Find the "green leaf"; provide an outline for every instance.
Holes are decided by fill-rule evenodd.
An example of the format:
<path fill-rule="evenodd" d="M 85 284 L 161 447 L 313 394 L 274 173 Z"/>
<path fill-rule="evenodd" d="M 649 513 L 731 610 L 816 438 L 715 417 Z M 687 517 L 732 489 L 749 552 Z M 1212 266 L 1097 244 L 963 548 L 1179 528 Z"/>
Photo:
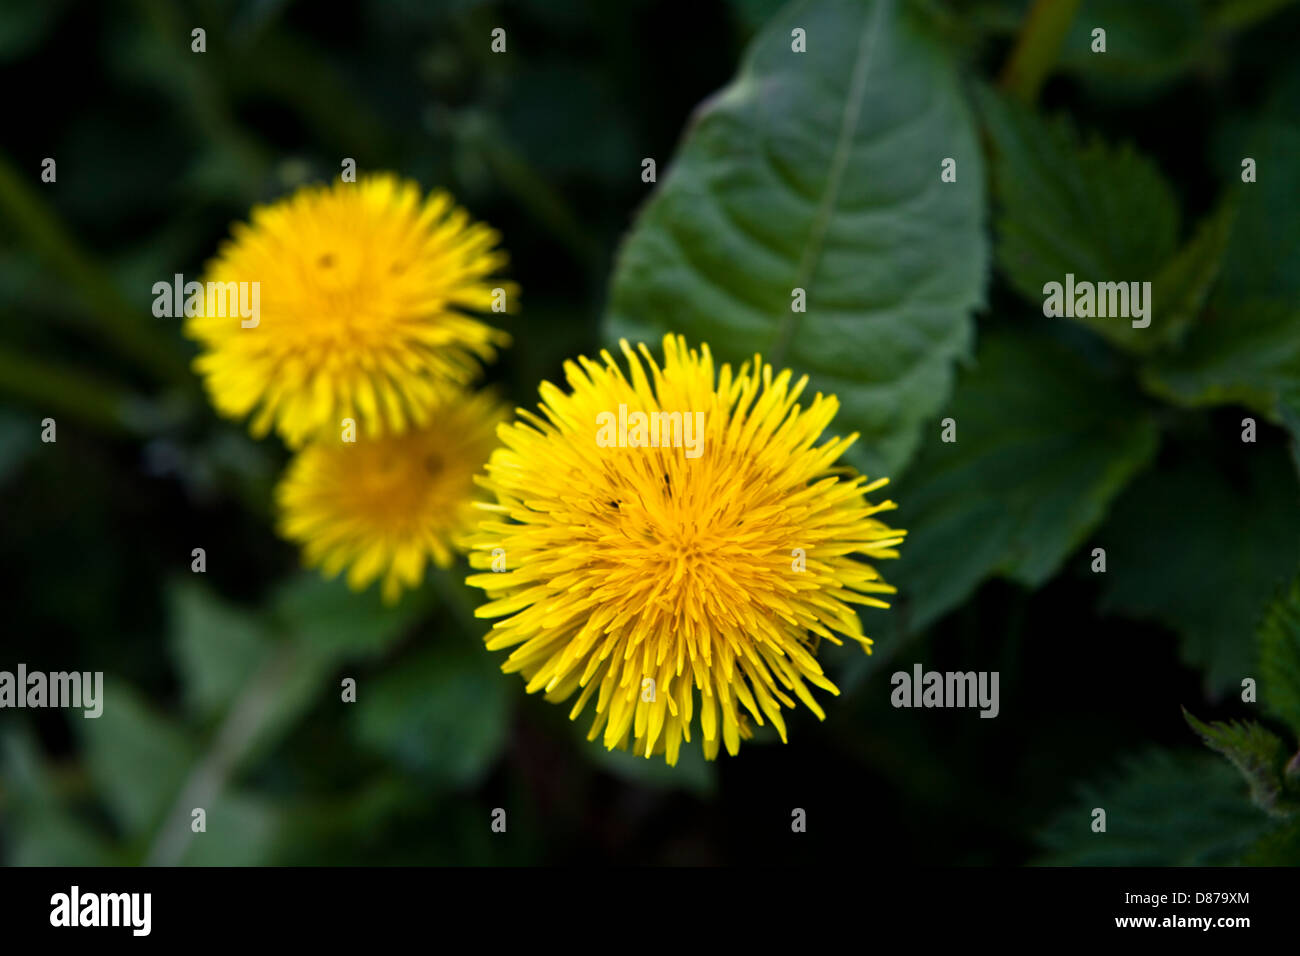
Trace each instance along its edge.
<path fill-rule="evenodd" d="M 6 813 L 8 854 L 5 864 L 13 866 L 102 866 L 121 862 L 101 834 L 73 814 L 60 794 L 48 768 L 44 764 L 33 736 L 25 726 L 9 727 L 0 737 L 0 780 L 4 781 L 3 794 Z"/>
<path fill-rule="evenodd" d="M 431 604 L 427 588 L 407 592 L 396 606 L 383 606 L 377 587 L 359 593 L 351 591 L 341 577 L 329 581 L 309 571 L 291 580 L 272 597 L 271 608 L 276 621 L 290 639 L 298 642 L 306 655 L 333 662 L 343 659 L 378 655 L 392 646 Z"/>
<path fill-rule="evenodd" d="M 1026 108 L 988 90 L 981 90 L 981 105 L 994 151 L 994 185 L 999 208 L 997 219 L 997 263 L 1013 287 L 1040 311 L 1044 307 L 1046 283 L 1065 283 L 1071 273 L 1079 283 L 1156 281 L 1169 262 L 1178 248 L 1179 212 L 1174 192 L 1155 166 L 1130 146 L 1112 147 L 1095 137 L 1083 142 L 1064 116 L 1049 123 Z M 1173 336 L 1172 313 L 1164 313 L 1158 301 L 1149 314 L 1150 328 L 1134 328 L 1127 317 L 1076 318 L 1117 346 L 1140 352 L 1153 349 Z M 1180 254 L 1180 259 L 1201 259 L 1215 244 L 1205 237 Z"/>
<path fill-rule="evenodd" d="M 1284 743 L 1278 736 L 1254 721 L 1203 723 L 1184 709 L 1183 713 L 1187 722 L 1211 749 L 1227 758 L 1238 770 L 1249 784 L 1252 798 L 1256 805 L 1270 814 L 1284 815 L 1288 808 L 1283 800 L 1283 785 L 1282 780 L 1287 753 Z"/>
<path fill-rule="evenodd" d="M 1300 574 L 1292 580 L 1288 589 L 1277 597 L 1268 609 L 1258 635 L 1261 680 L 1260 691 L 1263 705 L 1300 739 Z"/>
<path fill-rule="evenodd" d="M 274 592 L 269 603 L 269 627 L 279 639 L 267 640 L 262 622 L 218 603 L 198 590 L 178 591 L 176 652 L 187 681 L 187 693 L 205 716 L 221 710 L 223 724 L 235 720 L 229 760 L 244 767 L 263 757 L 290 732 L 310 706 L 325 699 L 339 701 L 340 686 L 330 678 L 343 663 L 379 655 L 390 648 L 429 606 L 427 590 L 410 593 L 395 608 L 383 607 L 376 590 L 355 594 L 340 580 L 329 581 L 309 572 L 293 579 Z"/>
<path fill-rule="evenodd" d="M 125 861 L 116 854 L 101 834 L 91 827 L 65 813 L 29 809 L 15 813 L 12 820 L 16 827 L 7 862 L 11 866 L 57 867 L 110 866 L 125 865 Z"/>
<path fill-rule="evenodd" d="M 187 706 L 196 714 L 209 717 L 228 704 L 248 682 L 270 652 L 266 627 L 251 613 L 233 607 L 217 599 L 205 588 L 191 580 L 180 579 L 171 586 L 169 594 L 172 618 L 170 648 L 181 674 Z"/>
<path fill-rule="evenodd" d="M 1261 300 L 1215 311 L 1196 325 L 1179 351 L 1162 355 L 1142 370 L 1143 384 L 1155 394 L 1182 405 L 1195 406 L 1227 404 L 1241 404 L 1275 421 L 1288 422 L 1288 416 L 1300 415 L 1300 304 Z"/>
<path fill-rule="evenodd" d="M 759 351 L 778 368 L 789 366 L 810 375 L 812 389 L 837 395 L 842 405 L 836 428 L 862 434 L 853 462 L 871 474 L 899 472 L 917 447 L 920 425 L 941 406 L 951 387 L 953 359 L 970 351 L 972 310 L 982 302 L 987 269 L 981 153 L 951 58 L 904 5 L 893 0 L 811 0 L 787 6 L 750 46 L 737 79 L 698 108 L 676 157 L 621 248 L 612 281 L 606 337 L 657 344 L 665 332 L 683 333 L 692 343 L 708 342 L 718 359 L 741 363 Z M 941 183 L 941 161 L 956 159 L 957 182 Z M 807 53 L 792 52 L 791 30 L 806 30 Z M 806 291 L 806 313 L 793 312 L 792 289 Z"/>
<path fill-rule="evenodd" d="M 174 724 L 151 710 L 134 688 L 116 679 L 106 678 L 103 689 L 103 711 L 99 718 L 74 721 L 82 737 L 85 756 L 92 779 L 123 832 L 132 838 L 157 825 L 178 792 L 197 750 L 192 741 Z"/>
<path fill-rule="evenodd" d="M 486 654 L 434 647 L 378 677 L 360 683 L 354 713 L 354 731 L 360 743 L 424 777 L 458 787 L 470 788 L 479 783 L 497 758 L 506 740 L 510 708 L 509 685 Z"/>
<path fill-rule="evenodd" d="M 1100 605 L 1103 611 L 1158 621 L 1181 635 L 1183 661 L 1205 671 L 1208 688 L 1215 693 L 1225 693 L 1254 673 L 1256 629 L 1271 598 L 1300 561 L 1300 518 L 1295 479 L 1281 450 L 1267 446 L 1242 444 L 1231 469 L 1213 463 L 1222 459 L 1218 449 L 1180 448 L 1191 460 L 1176 460 L 1176 468 L 1151 472 L 1139 479 L 1117 502 L 1108 523 L 1094 539 L 1108 551 Z"/>
<path fill-rule="evenodd" d="M 341 661 L 304 649 L 301 643 L 281 642 L 248 682 L 225 715 L 218 737 L 229 727 L 230 735 L 226 738 L 230 764 L 234 767 L 249 767 L 264 757 L 291 732 L 313 705 L 323 701 L 340 702 L 341 684 L 331 678 Z"/>
<path fill-rule="evenodd" d="M 1199 0 L 1142 0 L 1141 4 L 1126 0 L 1085 0 L 1065 41 L 1060 59 L 1060 68 L 1109 98 L 1130 97 L 1147 94 L 1197 67 L 1206 57 L 1206 30 Z M 1092 31 L 1098 27 L 1106 29 L 1106 53 L 1094 53 Z"/>
<path fill-rule="evenodd" d="M 180 860 L 182 866 L 257 866 L 266 864 L 277 832 L 278 813 L 265 798 L 247 793 L 225 791 L 218 795 L 205 810 L 205 832 L 193 833 Z"/>
<path fill-rule="evenodd" d="M 1210 15 L 1218 29 L 1242 30 L 1272 16 L 1296 2 L 1296 0 L 1210 0 Z"/>
<path fill-rule="evenodd" d="M 1159 308 L 1160 323 L 1154 326 L 1161 345 L 1179 342 L 1201 314 L 1219 275 L 1222 261 L 1231 237 L 1237 208 L 1234 200 L 1222 202 L 1219 208 L 1198 225 L 1193 236 L 1173 257 L 1166 261 L 1152 281 L 1151 302 Z"/>
<path fill-rule="evenodd" d="M 1121 773 L 1098 785 L 1083 787 L 1075 804 L 1057 814 L 1039 836 L 1047 853 L 1041 863 L 1060 866 L 1203 866 L 1231 864 L 1267 830 L 1271 819 L 1245 799 L 1241 778 L 1227 763 L 1209 754 L 1152 750 L 1124 761 Z M 1091 830 L 1093 808 L 1106 810 L 1106 833 L 1096 833 Z"/>
<path fill-rule="evenodd" d="M 1239 862 L 1246 866 L 1300 866 L 1300 818 L 1295 819 L 1267 832 L 1245 852 Z"/>
<path fill-rule="evenodd" d="M 1293 265 L 1300 260 L 1300 219 L 1283 211 L 1295 209 L 1300 200 L 1300 193 L 1294 173 L 1296 155 L 1300 154 L 1300 96 L 1291 93 L 1274 111 L 1255 123 L 1244 139 L 1225 144 L 1224 151 L 1231 159 L 1231 165 L 1225 172 L 1239 183 L 1242 170 L 1239 162 L 1246 157 L 1256 160 L 1256 183 L 1242 183 L 1240 208 L 1234 234 L 1225 256 L 1220 293 L 1224 301 L 1234 303 L 1261 297 L 1274 297 L 1294 304 L 1300 291 L 1300 270 Z"/>
<path fill-rule="evenodd" d="M 901 506 L 890 522 L 909 531 L 898 560 L 880 569 L 901 590 L 896 609 L 879 613 L 905 615 L 911 628 L 920 630 L 966 598 L 984 578 L 998 573 L 1033 588 L 1046 581 L 1102 520 L 1113 497 L 1153 457 L 1157 432 L 1131 393 L 1077 359 L 1058 344 L 1030 336 L 995 333 L 982 342 L 977 366 L 960 381 L 947 414 L 955 421 L 957 442 L 944 443 L 937 424 L 907 478 L 892 489 Z"/>

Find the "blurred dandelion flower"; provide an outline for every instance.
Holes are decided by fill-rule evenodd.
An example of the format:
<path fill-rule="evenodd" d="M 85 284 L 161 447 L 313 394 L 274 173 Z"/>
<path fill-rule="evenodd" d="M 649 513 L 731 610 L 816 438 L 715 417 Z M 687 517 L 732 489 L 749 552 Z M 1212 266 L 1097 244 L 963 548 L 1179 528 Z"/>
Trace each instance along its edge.
<path fill-rule="evenodd" d="M 349 566 L 348 585 L 359 591 L 382 575 L 384 602 L 395 602 L 403 589 L 421 584 L 427 561 L 448 568 L 461 539 L 480 517 L 473 504 L 477 492 L 474 481 L 497 443 L 496 428 L 508 419 L 508 408 L 489 393 L 466 394 L 436 410 L 425 426 L 396 435 L 360 437 L 354 442 L 321 439 L 305 447 L 294 458 L 276 490 L 280 534 L 302 546 L 305 565 L 319 566 L 329 578 Z"/>
<path fill-rule="evenodd" d="M 508 262 L 495 230 L 472 222 L 445 192 L 436 192 L 422 199 L 417 184 L 386 173 L 330 186 L 304 187 L 286 200 L 252 210 L 251 224 L 238 223 L 207 269 L 205 283 L 256 282 L 260 284 L 260 313 L 254 327 L 242 326 L 239 316 L 200 315 L 186 320 L 186 334 L 201 344 L 195 364 L 219 413 L 237 419 L 253 413 L 252 433 L 260 438 L 274 427 L 293 448 L 350 418 L 355 419 L 369 437 L 426 425 L 434 408 L 472 381 L 509 337 L 466 313 L 514 307 L 516 286 L 490 278 Z"/>
<path fill-rule="evenodd" d="M 571 719 L 596 695 L 592 740 L 603 734 L 603 744 L 648 756 L 663 752 L 672 765 L 691 733 L 697 690 L 704 755 L 715 758 L 722 743 L 734 755 L 753 721 L 770 721 L 785 740 L 782 707 L 795 707 L 791 694 L 824 718 L 808 685 L 839 693 L 814 658 L 818 637 L 840 644 L 839 633 L 871 650 L 853 605 L 889 606 L 875 595 L 894 592 L 861 557 L 893 558 L 904 534 L 874 517 L 894 503 L 871 504 L 865 496 L 885 484 L 833 465 L 857 435 L 817 442 L 839 407 L 835 397 L 817 395 L 804 408 L 796 404 L 807 382 L 763 364 L 758 356 L 735 372 L 725 363 L 716 374 L 708 346 L 689 352 L 684 338 L 667 336 L 662 370 L 643 344 L 639 349 L 650 374 L 625 341 L 628 376 L 606 351 L 603 366 L 585 357 L 565 365 L 568 393 L 545 381 L 540 388 L 542 416 L 520 411 L 523 420 L 504 427 L 481 482 L 497 499 L 479 506 L 493 512 L 470 538 L 472 567 L 495 570 L 468 578 L 491 598 L 476 614 L 499 620 L 485 639 L 489 650 L 515 648 L 502 665 L 555 703 L 579 693 Z M 695 458 L 686 444 L 667 440 L 646 448 L 644 431 L 628 442 L 597 441 L 598 422 L 677 411 L 685 422 L 702 411 L 703 434 Z"/>

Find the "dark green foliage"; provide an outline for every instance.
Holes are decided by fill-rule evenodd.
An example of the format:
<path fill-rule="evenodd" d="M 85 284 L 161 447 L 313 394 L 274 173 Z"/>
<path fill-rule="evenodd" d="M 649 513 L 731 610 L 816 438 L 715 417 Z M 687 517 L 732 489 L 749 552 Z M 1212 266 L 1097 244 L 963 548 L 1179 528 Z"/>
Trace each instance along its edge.
<path fill-rule="evenodd" d="M 1268 829 L 1268 817 L 1245 798 L 1246 787 L 1231 766 L 1207 754 L 1152 750 L 1123 760 L 1120 771 L 1098 784 L 1084 787 L 1069 807 L 1058 813 L 1039 836 L 1047 855 L 1040 862 L 1056 865 L 1204 866 L 1233 864 Z M 1093 809 L 1106 810 L 1106 832 L 1092 831 Z"/>
<path fill-rule="evenodd" d="M 0 555 L 8 591 L 0 668 L 105 671 L 108 705 L 98 720 L 50 710 L 0 711 L 0 859 L 9 864 L 835 863 L 847 858 L 946 864 L 1293 865 L 1300 863 L 1300 202 L 1300 71 L 1293 55 L 1300 5 L 1289 0 L 1086 0 L 1055 48 L 1029 51 L 1049 70 L 1036 98 L 1000 85 L 1003 67 L 1026 41 L 1024 0 L 732 0 L 685 5 L 591 0 L 323 5 L 142 1 L 128 5 L 12 0 L 0 11 L 0 56 L 15 109 L 0 156 L 0 485 L 6 504 Z M 759 353 L 841 400 L 835 431 L 861 433 L 850 463 L 890 479 L 903 558 L 879 568 L 900 589 L 893 609 L 862 612 L 877 653 L 823 645 L 818 653 L 844 694 L 820 694 L 828 719 L 793 713 L 787 747 L 762 730 L 736 757 L 706 765 L 693 741 L 676 768 L 604 749 L 486 653 L 462 563 L 392 607 L 300 569 L 296 552 L 274 535 L 272 489 L 288 454 L 212 414 L 176 321 L 151 317 L 151 285 L 178 272 L 193 276 L 248 208 L 337 175 L 343 157 L 443 188 L 502 233 L 523 309 L 500 322 L 515 340 L 487 377 L 517 405 L 534 406 L 539 380 L 561 381 L 561 361 L 617 341 L 679 332 L 733 364 Z M 892 708 L 890 671 L 923 666 L 1001 673 L 1000 716 Z M 1077 280 L 1152 282 L 1153 324 L 1044 316 L 1044 284 Z M 77 96 L 62 96 L 51 78 L 76 68 Z M 191 23 L 206 24 L 208 53 L 190 52 Z M 792 840 L 791 808 L 807 809 L 810 832 Z M 509 810 L 509 838 L 488 829 L 494 808 Z M 495 27 L 508 29 L 509 54 L 489 51 Z M 44 157 L 58 158 L 58 183 L 39 181 Z M 58 419 L 58 443 L 38 440 L 45 416 Z M 1094 25 L 1107 26 L 1107 53 L 1091 52 Z M 192 548 L 206 549 L 207 572 L 190 572 Z"/>
<path fill-rule="evenodd" d="M 1259 632 L 1259 646 L 1262 702 L 1270 713 L 1300 739 L 1300 575 L 1298 575 L 1269 608 Z"/>
<path fill-rule="evenodd" d="M 970 353 L 972 309 L 983 302 L 988 245 L 982 229 L 984 172 L 973 123 L 950 59 L 908 11 L 896 4 L 827 0 L 786 7 L 751 45 L 734 81 L 694 113 L 681 148 L 620 248 L 610 292 L 607 337 L 657 342 L 669 330 L 709 344 L 720 358 L 739 364 L 760 351 L 768 360 L 811 374 L 811 388 L 839 396 L 841 428 L 862 434 L 857 461 L 869 475 L 898 473 L 918 447 L 920 424 L 941 407 L 951 387 L 953 359 Z M 811 36 L 811 53 L 792 53 L 792 29 Z M 956 160 L 956 182 L 940 182 L 941 160 Z M 796 312 L 793 294 L 798 288 L 807 300 Z"/>
<path fill-rule="evenodd" d="M 1205 724 L 1184 711 L 1188 724 L 1201 736 L 1207 746 L 1226 757 L 1241 773 L 1250 785 L 1251 797 L 1260 808 L 1271 814 L 1286 816 L 1295 808 L 1288 803 L 1283 792 L 1283 780 L 1287 755 L 1282 739 L 1255 722 L 1220 722 Z"/>

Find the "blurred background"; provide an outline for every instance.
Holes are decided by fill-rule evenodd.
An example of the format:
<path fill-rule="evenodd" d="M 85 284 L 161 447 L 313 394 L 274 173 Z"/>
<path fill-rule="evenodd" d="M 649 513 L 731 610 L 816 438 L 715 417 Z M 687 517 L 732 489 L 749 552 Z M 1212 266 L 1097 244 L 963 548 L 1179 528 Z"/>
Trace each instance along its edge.
<path fill-rule="evenodd" d="M 0 856 L 8 865 L 167 862 L 202 864 L 863 863 L 1225 863 L 1243 858 L 1271 825 L 1231 766 L 1199 745 L 1179 706 L 1205 719 L 1241 716 L 1236 668 L 1217 674 L 1187 642 L 1251 644 L 1268 601 L 1300 564 L 1295 464 L 1283 425 L 1261 419 L 1258 463 L 1233 458 L 1242 408 L 1160 406 L 1161 448 L 1092 522 L 1145 577 L 1118 596 L 1088 567 L 1090 543 L 1075 535 L 1067 559 L 1031 585 L 988 574 L 921 630 L 869 616 L 881 654 L 822 646 L 841 691 L 822 724 L 804 709 L 791 716 L 789 746 L 762 739 L 711 765 L 689 746 L 675 770 L 584 742 L 587 722 L 526 693 L 483 648 L 462 564 L 391 609 L 300 569 L 296 550 L 272 532 L 270 492 L 288 457 L 278 440 L 252 441 L 243 425 L 216 419 L 188 365 L 193 353 L 176 320 L 151 317 L 153 282 L 198 274 L 233 222 L 304 183 L 337 177 L 343 158 L 449 189 L 472 214 L 502 231 L 523 310 L 502 322 L 515 343 L 486 374 L 518 404 L 532 406 L 540 380 L 560 381 L 562 359 L 596 349 L 618 244 L 653 187 L 640 179 L 643 156 L 668 166 L 696 105 L 732 80 L 747 45 L 782 5 L 769 0 L 672 3 L 548 0 L 350 3 L 7 0 L 0 12 L 0 62 L 8 106 L 0 140 L 0 556 L 5 592 L 0 669 L 104 671 L 110 705 L 98 721 L 55 710 L 0 713 Z M 1296 154 L 1285 147 L 1300 118 L 1276 104 L 1295 83 L 1300 6 L 1281 2 L 1084 2 L 1039 101 L 1112 142 L 1135 142 L 1169 180 L 1188 224 L 1212 214 L 1248 137 L 1265 124 L 1280 145 L 1260 214 L 1243 209 L 1222 282 L 1258 283 L 1260 256 L 1295 257 Z M 1024 26 L 1028 2 L 917 2 L 969 87 L 997 80 Z M 1002 714 L 993 721 L 969 711 L 892 709 L 889 664 L 1000 671 Z M 1032 312 L 1003 275 L 991 275 L 976 339 L 1020 329 Z M 1100 849 L 1087 827 L 1095 805 L 1142 818 Z M 1050 333 L 1105 367 L 1111 353 L 1083 327 Z M 1088 25 L 1107 22 L 1111 49 L 1103 67 L 1088 58 Z M 918 576 L 943 579 L 954 552 L 929 553 Z M 173 826 L 193 805 L 207 808 L 207 834 Z M 905 506 L 916 470 L 899 476 L 890 493 Z M 506 26 L 509 55 L 492 55 L 487 38 Z M 338 701 L 343 677 L 358 679 L 357 704 Z M 489 831 L 495 807 L 508 809 L 508 836 Z M 790 832 L 794 807 L 808 810 L 808 833 Z M 205 28 L 207 53 L 191 54 L 191 28 Z M 43 158 L 57 158 L 57 183 L 40 182 Z M 57 444 L 39 441 L 44 417 L 57 420 Z M 907 595 L 908 569 L 881 568 Z M 195 547 L 206 549 L 206 574 L 190 573 Z M 1142 524 L 1174 500 L 1176 516 Z"/>

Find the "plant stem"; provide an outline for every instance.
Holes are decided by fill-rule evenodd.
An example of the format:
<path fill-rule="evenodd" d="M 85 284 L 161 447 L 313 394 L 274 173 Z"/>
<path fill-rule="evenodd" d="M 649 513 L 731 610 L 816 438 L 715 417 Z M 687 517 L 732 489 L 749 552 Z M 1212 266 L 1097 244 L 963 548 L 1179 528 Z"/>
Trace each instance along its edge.
<path fill-rule="evenodd" d="M 192 381 L 185 359 L 160 336 L 153 333 L 143 321 L 144 317 L 125 300 L 106 272 L 78 245 L 57 216 L 39 196 L 29 181 L 36 176 L 22 176 L 6 156 L 0 153 L 0 212 L 13 223 L 15 230 L 39 256 L 76 290 L 98 323 L 92 329 L 124 356 L 142 365 L 164 381 L 188 384 Z"/>
<path fill-rule="evenodd" d="M 208 750 L 192 769 L 172 809 L 157 833 L 144 861 L 147 866 L 174 866 L 180 862 L 192 838 L 191 815 L 195 808 L 210 809 L 225 787 L 231 774 L 254 742 L 282 686 L 293 671 L 298 651 L 293 642 L 286 642 L 272 655 L 231 705 Z"/>
<path fill-rule="evenodd" d="M 1035 0 L 1024 20 L 1015 46 L 1001 74 L 1000 83 L 1003 90 L 1027 105 L 1035 102 L 1046 78 L 1057 60 L 1061 46 L 1080 5 L 1081 0 Z"/>
<path fill-rule="evenodd" d="M 146 401 L 108 384 L 99 382 L 79 371 L 23 355 L 17 355 L 0 347 L 0 389 L 28 402 L 41 414 L 67 414 L 80 422 L 122 435 L 139 435 L 142 431 L 143 413 L 150 407 Z"/>

